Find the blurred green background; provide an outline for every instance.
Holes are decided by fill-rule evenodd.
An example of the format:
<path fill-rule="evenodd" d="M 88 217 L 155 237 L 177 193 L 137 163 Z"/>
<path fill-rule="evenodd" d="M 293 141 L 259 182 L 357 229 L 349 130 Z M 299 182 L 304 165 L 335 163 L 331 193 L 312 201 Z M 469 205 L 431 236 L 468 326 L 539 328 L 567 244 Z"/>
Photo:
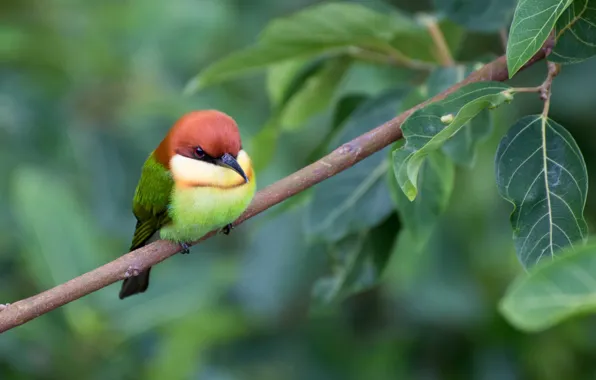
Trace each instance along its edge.
<path fill-rule="evenodd" d="M 540 101 L 530 96 L 496 112 L 494 133 L 482 144 L 473 169 L 458 168 L 451 203 L 424 252 L 414 258 L 406 252 L 393 253 L 380 284 L 328 306 L 310 302 L 314 282 L 330 269 L 326 250 L 306 242 L 302 198 L 276 207 L 238 227 L 230 236 L 218 236 L 192 248 L 193 255 L 173 257 L 153 269 L 149 292 L 122 301 L 117 298 L 119 282 L 10 331 L 0 336 L 0 379 L 392 379 L 596 379 L 596 322 L 593 317 L 576 318 L 540 334 L 524 334 L 514 329 L 497 313 L 497 302 L 521 267 L 514 252 L 509 221 L 510 205 L 498 196 L 494 176 L 494 153 L 499 140 L 517 116 L 540 111 Z M 129 207 L 142 163 L 176 119 L 186 111 L 214 107 L 235 117 L 246 142 L 259 131 L 272 115 L 262 73 L 210 87 L 190 97 L 181 94 L 188 81 L 211 62 L 253 42 L 270 19 L 299 10 L 317 1 L 235 0 L 105 1 L 47 0 L 3 0 L 0 9 L 0 302 L 13 302 L 59 284 L 113 259 L 128 250 L 135 223 Z M 583 151 L 591 179 L 596 177 L 596 61 L 592 60 L 565 69 L 555 82 L 551 116 L 571 131 Z M 323 137 L 318 127 L 323 116 L 302 129 L 282 134 L 271 163 L 257 174 L 260 189 L 306 165 Z M 358 63 L 351 68 L 342 91 L 378 95 L 404 72 Z M 503 53 L 498 34 L 467 32 L 459 57 Z M 390 248 L 399 223 L 396 215 L 391 215 L 375 228 L 385 246 Z M 407 11 L 432 10 L 430 1 L 359 1 L 376 6 L 395 5 Z M 540 84 L 546 68 L 540 63 L 516 77 L 513 83 L 528 85 Z M 591 226 L 596 218 L 594 193 L 590 193 L 585 215 Z M 359 135 L 375 125 L 360 125 Z M 250 155 L 258 155 L 259 146 L 251 146 Z"/>

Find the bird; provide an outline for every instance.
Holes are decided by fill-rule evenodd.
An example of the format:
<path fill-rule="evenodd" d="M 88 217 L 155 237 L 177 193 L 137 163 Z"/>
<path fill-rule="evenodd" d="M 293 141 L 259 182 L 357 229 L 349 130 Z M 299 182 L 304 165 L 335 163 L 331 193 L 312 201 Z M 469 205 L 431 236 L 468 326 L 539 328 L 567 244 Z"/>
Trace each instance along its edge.
<path fill-rule="evenodd" d="M 132 209 L 136 222 L 130 252 L 159 239 L 172 241 L 180 245 L 183 253 L 189 253 L 189 243 L 198 239 L 212 230 L 222 230 L 225 234 L 229 234 L 232 224 L 248 207 L 255 193 L 256 179 L 250 156 L 243 148 L 238 125 L 232 117 L 218 110 L 207 109 L 190 111 L 177 120 L 157 147 L 149 155 L 143 165 L 132 203 Z M 148 289 L 150 268 L 124 279 L 119 294 L 120 299 L 144 292 Z"/>

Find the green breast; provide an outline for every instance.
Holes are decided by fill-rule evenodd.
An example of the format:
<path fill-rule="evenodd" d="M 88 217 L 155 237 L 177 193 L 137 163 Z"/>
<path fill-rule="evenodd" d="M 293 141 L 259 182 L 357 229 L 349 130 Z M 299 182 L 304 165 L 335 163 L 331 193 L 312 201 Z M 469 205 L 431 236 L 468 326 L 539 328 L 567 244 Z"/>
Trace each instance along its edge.
<path fill-rule="evenodd" d="M 174 187 L 172 195 L 170 208 L 171 224 L 162 228 L 160 232 L 160 238 L 181 242 L 188 242 L 196 240 L 212 230 L 222 228 L 236 219 L 246 210 L 254 195 L 256 187 L 256 182 L 254 178 L 249 183 L 229 189 L 224 189 L 204 187 L 188 188 L 181 189 Z"/>

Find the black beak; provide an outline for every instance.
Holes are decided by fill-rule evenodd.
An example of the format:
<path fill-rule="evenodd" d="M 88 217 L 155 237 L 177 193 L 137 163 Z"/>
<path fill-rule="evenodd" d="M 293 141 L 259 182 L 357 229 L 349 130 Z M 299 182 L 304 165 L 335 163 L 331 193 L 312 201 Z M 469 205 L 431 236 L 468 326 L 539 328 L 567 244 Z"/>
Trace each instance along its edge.
<path fill-rule="evenodd" d="M 243 177 L 246 183 L 250 182 L 249 181 L 246 175 L 241 167 L 233 156 L 228 153 L 223 154 L 220 158 L 215 159 L 215 162 L 217 165 L 227 167 L 233 170 Z"/>

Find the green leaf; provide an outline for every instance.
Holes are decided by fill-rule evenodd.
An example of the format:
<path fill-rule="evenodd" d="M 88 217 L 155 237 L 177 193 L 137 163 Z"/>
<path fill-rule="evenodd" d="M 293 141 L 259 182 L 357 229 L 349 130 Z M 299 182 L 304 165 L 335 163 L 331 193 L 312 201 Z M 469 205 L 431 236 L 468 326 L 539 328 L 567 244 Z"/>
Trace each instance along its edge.
<path fill-rule="evenodd" d="M 24 166 L 15 171 L 12 193 L 14 198 L 13 211 L 22 232 L 23 245 L 25 249 L 22 257 L 25 261 L 33 279 L 37 282 L 38 289 L 47 289 L 78 276 L 103 264 L 99 251 L 98 238 L 95 234 L 96 228 L 91 222 L 92 218 L 81 205 L 71 187 L 51 173 L 37 168 Z M 95 293 L 79 302 L 68 304 L 62 309 L 71 327 L 79 333 L 92 333 L 98 330 L 102 324 L 96 309 L 90 307 L 90 302 L 98 302 L 103 296 L 99 293 Z"/>
<path fill-rule="evenodd" d="M 341 57 L 327 61 L 319 71 L 308 78 L 300 90 L 291 97 L 281 112 L 281 123 L 283 128 L 287 130 L 293 130 L 303 125 L 306 120 L 313 115 L 327 108 L 332 101 L 335 90 L 340 83 L 344 74 L 349 67 L 351 60 L 345 57 Z"/>
<path fill-rule="evenodd" d="M 556 44 L 548 59 L 553 62 L 564 64 L 568 64 L 577 63 L 596 55 L 596 0 L 574 0 L 572 6 L 568 7 L 564 14 L 560 17 L 555 26 Z"/>
<path fill-rule="evenodd" d="M 326 153 L 330 144 L 336 137 L 337 133 L 341 131 L 343 124 L 353 112 L 357 109 L 357 107 L 367 100 L 367 96 L 363 94 L 350 94 L 341 98 L 337 103 L 334 108 L 332 125 L 328 134 L 312 152 L 309 156 L 308 162 L 312 162 L 318 159 Z"/>
<path fill-rule="evenodd" d="M 251 146 L 253 165 L 256 171 L 264 169 L 271 161 L 275 153 L 279 136 L 281 132 L 282 119 L 284 108 L 295 95 L 299 94 L 305 83 L 308 79 L 319 72 L 321 68 L 325 66 L 325 60 L 319 59 L 305 64 L 305 60 L 290 60 L 270 68 L 267 85 L 270 98 L 273 104 L 274 109 L 272 115 L 260 131 L 250 139 L 249 145 Z"/>
<path fill-rule="evenodd" d="M 392 198 L 400 215 L 405 229 L 409 231 L 412 240 L 421 244 L 425 243 L 433 229 L 438 218 L 446 209 L 453 190 L 455 174 L 454 165 L 450 160 L 445 159 L 444 155 L 436 151 L 430 153 L 421 167 L 418 179 L 419 194 L 414 201 L 410 201 L 397 185 L 395 173 L 388 172 L 388 180 Z"/>
<path fill-rule="evenodd" d="M 185 91 L 189 93 L 203 87 L 234 78 L 252 71 L 277 63 L 297 58 L 303 59 L 323 54 L 335 54 L 354 46 L 382 51 L 397 34 L 407 32 L 417 26 L 412 21 L 396 12 L 382 14 L 358 4 L 342 3 L 326 3 L 310 7 L 287 17 L 276 19 L 269 24 L 260 36 L 257 44 L 232 54 L 208 67 L 189 83 Z"/>
<path fill-rule="evenodd" d="M 547 39 L 557 20 L 573 0 L 520 0 L 516 8 L 509 35 L 507 46 L 507 65 L 509 73 L 509 78 L 512 78 L 517 72 L 542 46 Z"/>
<path fill-rule="evenodd" d="M 499 305 L 500 311 L 510 323 L 523 330 L 534 332 L 544 330 L 571 317 L 596 312 L 596 245 L 591 243 L 580 247 L 568 247 L 554 260 L 542 263 L 533 268 L 529 273 L 522 273 L 510 286 Z"/>
<path fill-rule="evenodd" d="M 493 120 L 492 115 L 489 110 L 482 110 L 475 118 L 471 120 L 456 133 L 453 137 L 446 141 L 442 148 L 443 153 L 456 163 L 469 168 L 473 167 L 476 161 L 476 157 L 479 143 L 483 142 L 491 135 L 493 128 Z"/>
<path fill-rule="evenodd" d="M 406 142 L 404 147 L 393 152 L 393 164 L 399 186 L 410 200 L 415 200 L 417 193 L 417 179 L 419 170 L 425 158 L 429 153 L 438 149 L 463 126 L 484 109 L 496 107 L 504 102 L 511 100 L 510 87 L 498 82 L 479 82 L 466 85 L 440 101 L 428 105 L 412 113 L 401 126 Z"/>
<path fill-rule="evenodd" d="M 274 114 L 260 131 L 250 139 L 249 144 L 251 147 L 251 155 L 253 166 L 257 172 L 265 168 L 274 157 L 277 146 L 277 141 L 280 133 L 279 122 L 279 114 Z"/>
<path fill-rule="evenodd" d="M 582 153 L 570 133 L 563 127 L 552 120 L 538 115 L 530 115 L 522 118 L 514 124 L 500 142 L 496 156 L 496 174 L 497 184 L 500 195 L 515 206 L 510 218 L 514 233 L 515 248 L 520 261 L 527 269 L 542 260 L 555 258 L 561 248 L 578 244 L 587 237 L 587 226 L 583 216 L 588 186 L 588 176 Z"/>
<path fill-rule="evenodd" d="M 316 306 L 323 306 L 340 301 L 351 295 L 371 288 L 377 285 L 387 263 L 392 249 L 392 244 L 399 229 L 399 222 L 394 215 L 378 226 L 369 231 L 364 230 L 348 236 L 337 242 L 328 244 L 327 251 L 331 259 L 331 274 L 321 278 L 315 283 L 312 294 Z"/>
<path fill-rule="evenodd" d="M 473 31 L 488 32 L 493 32 L 506 27 L 513 14 L 517 0 L 486 0 L 482 1 L 474 0 L 434 0 L 436 10 L 442 12 L 453 21 Z"/>
<path fill-rule="evenodd" d="M 315 187 L 313 192 L 312 199 L 308 206 L 306 222 L 308 234 L 313 238 L 328 241 L 337 241 L 348 235 L 375 226 L 387 217 L 392 211 L 391 199 L 384 179 L 389 166 L 386 158 L 388 147 L 357 164 L 353 167 L 326 180 Z M 370 99 L 357 108 L 350 116 L 339 134 L 330 144 L 327 150 L 329 151 L 396 116 L 402 97 L 407 93 L 407 89 L 398 89 Z"/>
<path fill-rule="evenodd" d="M 326 61 L 325 59 L 317 59 L 313 60 L 303 58 L 299 59 L 292 59 L 279 63 L 270 66 L 267 71 L 266 85 L 269 98 L 273 106 L 279 108 L 286 104 L 289 99 L 300 89 L 308 78 L 319 71 Z"/>
<path fill-rule="evenodd" d="M 446 141 L 441 150 L 450 158 L 459 165 L 471 168 L 475 162 L 476 153 L 478 144 L 487 138 L 492 131 L 492 114 L 487 110 L 483 110 L 474 118 L 465 125 L 452 137 Z M 476 69 L 476 64 L 470 64 L 468 65 L 459 65 L 451 67 L 441 67 L 434 70 L 428 78 L 426 83 L 428 90 L 429 96 L 434 96 L 461 81 Z"/>
<path fill-rule="evenodd" d="M 309 297 L 314 282 L 323 274 L 324 266 L 326 260 L 324 246 L 317 244 L 309 245 L 304 235 L 304 215 L 305 209 L 303 205 L 298 205 L 262 222 L 255 236 L 248 242 L 243 250 L 243 259 L 241 263 L 240 273 L 237 277 L 234 292 L 235 297 L 243 308 L 244 313 L 275 320 L 281 315 L 295 307 L 297 300 Z"/>
<path fill-rule="evenodd" d="M 391 41 L 391 47 L 397 51 L 398 53 L 411 59 L 429 63 L 435 63 L 439 62 L 439 57 L 434 40 L 428 32 L 427 28 L 423 22 L 402 33 L 401 33 Z M 450 52 L 454 55 L 463 40 L 465 33 L 463 28 L 447 20 L 435 20 L 445 39 Z"/>

